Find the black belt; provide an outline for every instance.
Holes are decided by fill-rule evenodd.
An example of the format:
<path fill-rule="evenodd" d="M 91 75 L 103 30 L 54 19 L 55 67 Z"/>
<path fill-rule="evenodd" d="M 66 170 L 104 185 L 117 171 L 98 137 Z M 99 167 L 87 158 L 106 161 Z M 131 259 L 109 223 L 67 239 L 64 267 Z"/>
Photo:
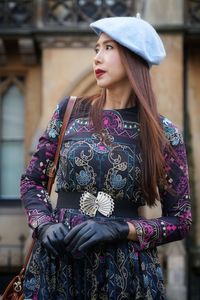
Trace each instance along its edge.
<path fill-rule="evenodd" d="M 61 191 L 58 193 L 57 206 L 55 206 L 59 209 L 63 208 L 74 209 L 80 210 L 80 199 L 83 193 L 79 192 L 71 192 Z M 138 206 L 134 205 L 131 201 L 120 200 L 116 200 L 115 202 L 114 200 L 114 210 L 111 216 L 114 216 L 128 218 L 138 217 Z"/>

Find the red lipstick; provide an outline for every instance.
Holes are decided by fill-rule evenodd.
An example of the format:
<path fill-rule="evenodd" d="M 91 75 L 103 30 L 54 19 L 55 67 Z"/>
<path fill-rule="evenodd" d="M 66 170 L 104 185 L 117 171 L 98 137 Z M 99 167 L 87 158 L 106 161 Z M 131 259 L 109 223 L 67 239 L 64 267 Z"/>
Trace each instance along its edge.
<path fill-rule="evenodd" d="M 96 69 L 95 72 L 97 78 L 101 77 L 106 71 L 105 71 L 101 69 Z"/>

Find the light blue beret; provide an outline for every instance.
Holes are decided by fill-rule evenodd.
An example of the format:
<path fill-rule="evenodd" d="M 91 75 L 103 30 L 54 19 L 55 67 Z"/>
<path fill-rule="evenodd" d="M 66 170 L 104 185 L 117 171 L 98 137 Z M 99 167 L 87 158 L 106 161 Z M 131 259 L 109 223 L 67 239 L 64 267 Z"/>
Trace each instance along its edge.
<path fill-rule="evenodd" d="M 97 35 L 99 35 L 103 32 L 110 36 L 113 40 L 124 46 L 141 57 L 148 62 L 149 66 L 154 65 L 152 64 L 158 65 L 163 60 L 166 55 L 165 49 L 163 44 L 159 36 L 153 27 L 147 22 L 137 17 L 108 17 L 96 21 L 90 24 L 90 27 L 94 30 Z"/>

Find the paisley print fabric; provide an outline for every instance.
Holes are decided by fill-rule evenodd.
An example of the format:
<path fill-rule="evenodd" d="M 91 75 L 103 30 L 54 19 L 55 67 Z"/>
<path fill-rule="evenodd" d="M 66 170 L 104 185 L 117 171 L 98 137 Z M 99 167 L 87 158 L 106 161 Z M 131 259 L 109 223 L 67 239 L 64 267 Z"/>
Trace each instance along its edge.
<path fill-rule="evenodd" d="M 37 242 L 27 271 L 24 283 L 25 299 L 32 299 L 156 299 L 165 299 L 162 274 L 157 256 L 156 246 L 184 238 L 189 231 L 191 223 L 191 212 L 188 179 L 188 174 L 185 147 L 181 133 L 169 120 L 161 116 L 160 120 L 168 142 L 173 147 L 174 155 L 168 149 L 168 145 L 162 150 L 167 163 L 166 172 L 166 178 L 168 185 L 159 187 L 160 198 L 162 205 L 162 217 L 155 219 L 133 218 L 128 221 L 135 225 L 138 237 L 138 242 L 126 241 L 110 244 L 101 244 L 86 253 L 77 253 L 77 257 L 73 257 L 68 253 L 58 260 L 48 254 L 39 242 Z M 95 195 L 99 191 L 103 191 L 111 195 L 114 201 L 123 201 L 125 206 L 127 201 L 133 202 L 133 210 L 145 204 L 141 186 L 142 164 L 139 143 L 140 127 L 138 121 L 138 110 L 136 106 L 128 109 L 114 110 L 104 110 L 103 115 L 103 121 L 104 127 L 102 135 L 96 133 L 89 119 L 88 111 L 84 109 L 72 115 L 65 135 L 60 154 L 59 166 L 57 174 L 57 191 L 87 191 Z M 58 106 L 46 130 L 39 141 L 38 147 L 21 181 L 21 196 L 27 215 L 28 222 L 31 228 L 35 228 L 40 224 L 51 222 L 65 222 L 72 227 L 86 219 L 82 212 L 69 209 L 53 210 L 50 199 L 47 193 L 48 172 L 53 160 L 67 100 L 65 99 Z"/>
<path fill-rule="evenodd" d="M 103 135 L 96 134 L 88 119 L 87 115 L 83 118 L 72 120 L 67 131 L 61 151 L 60 165 L 58 172 L 58 190 L 62 189 L 70 191 L 88 191 L 95 194 L 99 190 L 109 193 L 117 201 L 121 201 L 124 199 L 132 201 L 141 205 L 142 199 L 142 192 L 138 197 L 139 191 L 139 178 L 141 174 L 140 165 L 140 157 L 138 149 L 138 143 L 136 143 L 139 133 L 139 124 L 135 121 L 123 121 L 122 117 L 118 111 L 106 111 L 103 120 L 104 128 Z M 131 113 L 137 115 L 134 108 Z"/>

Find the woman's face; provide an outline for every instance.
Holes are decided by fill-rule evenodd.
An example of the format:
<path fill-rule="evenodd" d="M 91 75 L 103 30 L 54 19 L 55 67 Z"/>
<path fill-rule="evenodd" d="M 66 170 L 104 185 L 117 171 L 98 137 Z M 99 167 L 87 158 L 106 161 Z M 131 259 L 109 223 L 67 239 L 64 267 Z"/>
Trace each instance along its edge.
<path fill-rule="evenodd" d="M 102 33 L 99 38 L 96 44 L 95 49 L 95 54 L 93 63 L 93 67 L 98 86 L 103 88 L 113 89 L 116 85 L 119 89 L 120 84 L 123 87 L 124 82 L 128 80 L 125 69 L 121 61 L 121 60 L 117 43 L 110 38 L 106 33 Z"/>

